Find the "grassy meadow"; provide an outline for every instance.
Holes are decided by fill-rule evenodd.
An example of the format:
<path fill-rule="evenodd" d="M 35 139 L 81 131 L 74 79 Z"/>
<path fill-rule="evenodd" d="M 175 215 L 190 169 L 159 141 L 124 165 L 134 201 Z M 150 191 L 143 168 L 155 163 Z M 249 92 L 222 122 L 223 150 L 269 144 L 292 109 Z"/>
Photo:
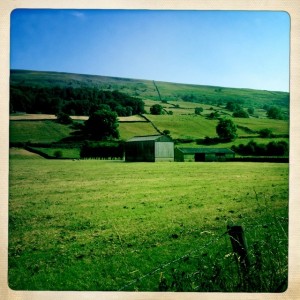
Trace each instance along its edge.
<path fill-rule="evenodd" d="M 10 118 L 9 203 L 9 239 L 8 278 L 10 288 L 14 290 L 145 291 L 236 292 L 283 292 L 287 287 L 288 263 L 288 209 L 289 167 L 287 163 L 230 162 L 196 163 L 128 163 L 118 160 L 79 160 L 80 147 L 85 137 L 77 130 L 88 117 L 74 116 L 74 125 L 64 125 L 57 123 L 53 115 L 29 115 L 19 112 Z M 160 102 L 153 81 L 75 74 L 12 70 L 10 80 L 12 86 L 22 85 L 41 87 L 91 87 L 101 90 L 116 90 L 144 100 L 146 112 L 144 116 L 119 117 L 120 139 L 125 140 L 137 135 L 150 135 L 169 130 L 171 137 L 178 140 L 176 146 L 191 147 L 216 147 L 229 148 L 233 145 L 246 144 L 252 140 L 263 145 L 273 141 L 289 141 L 289 93 L 158 82 L 155 83 L 161 94 Z M 240 103 L 244 109 L 254 108 L 255 113 L 248 118 L 232 118 L 238 129 L 238 138 L 232 142 L 213 145 L 197 145 L 197 139 L 217 137 L 216 128 L 219 120 L 209 118 L 212 112 L 221 117 L 231 117 L 233 113 L 225 108 L 227 100 Z M 227 230 L 228 225 L 243 225 L 248 246 L 249 265 L 246 273 L 238 263 L 238 258 L 234 255 Z M 265 105 L 276 105 L 283 111 L 284 120 L 270 120 L 266 115 Z M 158 103 L 162 105 L 166 114 L 156 116 L 149 113 L 151 106 Z M 62 159 L 46 159 L 25 149 L 40 151 L 53 158 L 59 152 Z M 275 136 L 271 138 L 261 138 L 258 131 L 269 128 Z M 195 115 L 195 107 L 203 107 L 201 115 Z"/>
<path fill-rule="evenodd" d="M 29 141 L 35 143 L 47 143 L 56 142 L 70 135 L 73 130 L 68 126 L 63 125 L 51 120 L 47 120 L 33 121 L 10 121 L 10 142 L 27 142 Z"/>
<path fill-rule="evenodd" d="M 266 292 L 283 291 L 287 279 L 288 177 L 288 164 L 255 163 L 127 163 L 120 161 L 79 160 L 46 160 L 17 149 L 11 149 L 10 155 L 9 204 L 9 287 L 15 290 L 91 290 L 114 291 L 118 290 L 139 291 L 257 291 Z M 244 227 L 253 266 L 246 283 L 239 275 L 226 229 L 227 224 L 238 224 Z"/>

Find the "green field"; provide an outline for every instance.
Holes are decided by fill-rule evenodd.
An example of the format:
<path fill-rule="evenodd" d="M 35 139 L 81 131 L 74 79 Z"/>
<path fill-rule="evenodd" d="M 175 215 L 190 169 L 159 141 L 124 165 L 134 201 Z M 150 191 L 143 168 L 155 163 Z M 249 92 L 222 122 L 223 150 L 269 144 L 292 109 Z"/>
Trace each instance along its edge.
<path fill-rule="evenodd" d="M 277 291 L 287 279 L 288 177 L 288 164 L 256 163 L 127 163 L 120 161 L 83 160 L 77 161 L 34 159 L 17 149 L 11 149 L 10 156 L 9 201 L 9 286 L 15 290 L 103 290 L 156 291 L 160 290 L 211 291 Z M 244 226 L 252 263 L 256 266 L 255 273 L 250 272 L 247 284 L 241 284 L 226 228 L 227 224 L 236 224 Z"/>
<path fill-rule="evenodd" d="M 29 141 L 35 143 L 46 143 L 57 142 L 64 138 L 69 136 L 73 130 L 68 126 L 60 124 L 50 120 L 44 120 L 40 121 L 10 121 L 10 142 L 27 142 Z"/>
<path fill-rule="evenodd" d="M 194 139 L 203 138 L 206 136 L 212 137 L 216 137 L 216 127 L 219 120 L 209 120 L 204 117 L 191 114 L 185 114 L 177 115 L 146 115 L 160 131 L 166 130 L 170 130 L 172 138 L 182 138 L 189 137 Z M 56 142 L 70 135 L 72 131 L 71 127 L 59 124 L 54 121 L 10 121 L 10 141 L 13 142 Z M 269 127 L 275 135 L 289 135 L 289 122 L 284 120 L 259 119 L 255 118 L 245 119 L 233 119 L 236 125 L 246 127 L 254 131 L 258 131 Z M 119 122 L 120 139 L 126 140 L 137 135 L 150 135 L 158 133 L 149 122 Z M 253 136 L 253 133 L 248 133 L 241 129 L 236 132 L 241 136 Z"/>

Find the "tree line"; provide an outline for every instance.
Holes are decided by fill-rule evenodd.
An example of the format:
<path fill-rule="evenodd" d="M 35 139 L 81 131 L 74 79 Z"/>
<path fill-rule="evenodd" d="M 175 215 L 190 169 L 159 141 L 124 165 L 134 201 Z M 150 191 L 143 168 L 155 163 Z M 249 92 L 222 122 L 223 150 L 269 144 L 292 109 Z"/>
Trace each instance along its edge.
<path fill-rule="evenodd" d="M 249 141 L 247 145 L 241 144 L 237 146 L 233 145 L 231 148 L 233 151 L 241 155 L 247 156 L 288 156 L 289 150 L 289 146 L 287 142 L 285 141 L 272 141 L 267 144 L 259 144 L 254 141 Z"/>
<path fill-rule="evenodd" d="M 80 154 L 80 158 L 85 159 L 83 158 L 88 158 L 113 159 L 122 159 L 124 155 L 124 143 L 120 141 L 118 143 L 117 141 L 113 142 L 109 142 L 86 142 L 81 148 Z"/>
<path fill-rule="evenodd" d="M 54 114 L 63 113 L 71 115 L 90 115 L 92 111 L 96 111 L 98 106 L 102 104 L 105 104 L 109 106 L 111 110 L 116 112 L 118 116 L 128 116 L 143 113 L 144 111 L 144 102 L 139 98 L 127 95 L 118 91 L 113 91 L 101 90 L 96 88 L 82 87 L 78 88 L 68 87 L 39 87 L 16 85 L 11 85 L 10 90 L 10 113 L 20 112 Z"/>

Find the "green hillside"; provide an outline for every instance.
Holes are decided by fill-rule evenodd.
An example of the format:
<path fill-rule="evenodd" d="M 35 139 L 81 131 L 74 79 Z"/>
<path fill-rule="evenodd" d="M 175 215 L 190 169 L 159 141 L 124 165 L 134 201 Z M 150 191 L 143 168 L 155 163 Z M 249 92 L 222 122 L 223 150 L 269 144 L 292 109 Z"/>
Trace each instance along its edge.
<path fill-rule="evenodd" d="M 42 101 L 39 106 L 43 107 L 43 92 L 47 91 L 49 98 L 49 92 L 60 88 L 60 93 L 66 91 L 66 98 L 58 100 L 54 94 L 53 99 L 67 105 L 72 102 L 75 108 L 78 103 L 82 101 L 80 107 L 84 109 L 91 105 L 91 101 L 102 101 L 104 96 L 131 97 L 128 101 L 133 108 L 138 104 L 140 112 L 144 108 L 144 116 L 119 117 L 119 130 L 121 139 L 126 140 L 137 135 L 152 135 L 168 130 L 177 144 L 192 147 L 210 147 L 211 145 L 200 142 L 207 137 L 212 138 L 217 137 L 216 128 L 219 118 L 230 117 L 237 126 L 238 139 L 226 144 L 222 143 L 214 144 L 214 147 L 229 147 L 233 145 L 246 144 L 252 140 L 262 144 L 282 140 L 288 142 L 289 130 L 289 93 L 264 91 L 181 84 L 110 77 L 77 74 L 11 70 L 10 87 L 14 89 L 15 100 L 20 103 L 29 101 L 25 93 L 27 88 L 31 92 L 31 97 L 35 97 L 35 89 L 38 90 L 35 102 Z M 25 120 L 21 120 L 11 117 L 10 126 L 10 143 L 58 143 L 64 147 L 65 141 L 69 143 L 67 148 L 72 148 L 71 142 L 74 148 L 78 149 L 69 155 L 68 150 L 64 150 L 63 158 L 69 156 L 73 158 L 78 156 L 80 144 L 86 137 L 75 138 L 78 131 L 75 126 L 57 124 L 55 117 L 51 111 L 52 116 L 43 115 L 25 114 Z M 247 118 L 239 118 L 233 117 L 233 111 L 228 108 L 228 102 L 233 102 L 246 111 L 253 107 L 253 113 Z M 99 91 L 109 91 L 98 99 L 99 93 L 94 100 L 83 98 L 74 99 L 68 94 L 70 90 L 82 92 L 90 98 Z M 283 119 L 279 120 L 268 118 L 266 107 L 274 105 L 281 110 Z M 150 107 L 159 103 L 163 108 L 164 115 L 150 115 Z M 261 129 L 270 129 L 274 137 L 261 139 L 259 133 Z M 86 113 L 84 118 L 73 116 L 74 122 L 81 123 L 88 118 Z M 44 149 L 45 154 L 52 155 L 55 145 L 51 145 L 50 150 Z M 199 115 L 195 114 L 195 108 L 203 109 Z M 159 98 L 155 85 L 160 90 L 161 100 Z M 111 99 L 117 105 L 119 98 Z M 47 119 L 39 120 L 39 115 Z M 23 92 L 18 93 L 18 87 Z"/>
<path fill-rule="evenodd" d="M 20 70 L 11 70 L 10 82 L 11 86 L 49 87 L 70 87 L 74 88 L 85 87 L 96 88 L 102 90 L 117 90 L 128 95 L 138 97 L 144 100 L 151 100 L 160 101 L 159 97 L 155 87 L 153 81 L 149 80 L 132 79 L 102 76 L 53 72 L 30 71 Z M 241 104 L 245 107 L 250 107 L 261 108 L 266 105 L 276 105 L 283 108 L 287 116 L 289 104 L 289 93 L 272 91 L 232 88 L 198 85 L 193 85 L 176 83 L 162 82 L 154 82 L 161 93 L 161 100 L 166 101 L 180 101 L 200 103 L 214 105 L 223 105 L 230 101 L 235 101 Z"/>
<path fill-rule="evenodd" d="M 39 121 L 10 121 L 10 142 L 13 143 L 19 142 L 24 143 L 28 142 L 37 143 L 48 143 L 57 142 L 64 138 L 69 136 L 73 130 L 68 126 L 60 124 L 50 120 L 43 120 Z"/>

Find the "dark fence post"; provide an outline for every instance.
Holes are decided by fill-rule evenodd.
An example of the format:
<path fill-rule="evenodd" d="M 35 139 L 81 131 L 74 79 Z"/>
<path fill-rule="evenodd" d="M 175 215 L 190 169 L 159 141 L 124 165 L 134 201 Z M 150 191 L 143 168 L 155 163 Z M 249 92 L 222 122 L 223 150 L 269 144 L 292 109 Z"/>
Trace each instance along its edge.
<path fill-rule="evenodd" d="M 247 245 L 244 233 L 243 227 L 235 225 L 235 226 L 228 225 L 227 227 L 231 242 L 233 250 L 239 266 L 243 275 L 247 275 L 250 265 L 250 261 L 249 261 Z"/>

